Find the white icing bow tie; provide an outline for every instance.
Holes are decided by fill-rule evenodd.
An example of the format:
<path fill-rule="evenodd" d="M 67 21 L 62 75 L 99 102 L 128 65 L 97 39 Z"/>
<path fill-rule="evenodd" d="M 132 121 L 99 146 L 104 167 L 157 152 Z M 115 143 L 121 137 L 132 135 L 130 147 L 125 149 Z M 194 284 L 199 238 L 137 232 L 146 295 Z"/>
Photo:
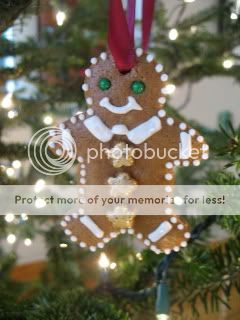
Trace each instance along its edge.
<path fill-rule="evenodd" d="M 107 142 L 111 140 L 114 135 L 126 135 L 129 141 L 135 144 L 140 144 L 146 140 L 161 129 L 161 123 L 160 119 L 156 116 L 151 117 L 150 119 L 142 123 L 136 127 L 130 130 L 123 124 L 118 124 L 113 126 L 112 129 L 108 128 L 99 117 L 95 115 L 85 120 L 84 123 L 85 127 L 92 133 L 92 135 L 102 142 Z"/>

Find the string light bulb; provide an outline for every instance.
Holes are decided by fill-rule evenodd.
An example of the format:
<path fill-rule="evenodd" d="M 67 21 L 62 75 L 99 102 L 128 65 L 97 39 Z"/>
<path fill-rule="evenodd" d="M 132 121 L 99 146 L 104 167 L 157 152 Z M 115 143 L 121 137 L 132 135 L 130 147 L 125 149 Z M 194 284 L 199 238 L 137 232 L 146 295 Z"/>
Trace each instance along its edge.
<path fill-rule="evenodd" d="M 12 99 L 13 95 L 10 91 L 10 93 L 7 93 L 3 98 L 1 102 L 1 107 L 4 109 L 10 109 L 13 105 L 13 101 Z"/>
<path fill-rule="evenodd" d="M 45 180 L 43 179 L 38 179 L 35 184 L 34 188 L 34 192 L 38 193 L 43 190 L 46 184 Z"/>
<path fill-rule="evenodd" d="M 174 41 L 178 38 L 179 34 L 177 29 L 174 28 L 170 30 L 168 35 L 170 40 L 173 41 Z"/>
<path fill-rule="evenodd" d="M 50 115 L 46 115 L 43 117 L 43 121 L 45 123 L 43 124 L 50 125 L 53 123 L 53 117 Z"/>
<path fill-rule="evenodd" d="M 110 264 L 110 262 L 106 254 L 105 253 L 101 253 L 100 257 L 98 261 L 98 263 L 100 267 L 100 268 L 105 269 L 105 270 L 109 268 Z"/>
<path fill-rule="evenodd" d="M 195 0 L 184 0 L 185 3 L 191 3 L 195 2 Z"/>
<path fill-rule="evenodd" d="M 231 69 L 233 67 L 234 63 L 232 59 L 225 59 L 223 62 L 223 67 L 226 69 Z"/>
<path fill-rule="evenodd" d="M 234 12 L 232 12 L 230 16 L 230 19 L 233 20 L 237 20 L 238 19 L 238 15 Z"/>
<path fill-rule="evenodd" d="M 5 215 L 5 221 L 9 223 L 13 222 L 15 217 L 13 213 L 9 213 Z"/>
<path fill-rule="evenodd" d="M 7 237 L 7 242 L 10 244 L 14 244 L 16 240 L 16 236 L 13 234 L 9 234 Z"/>
<path fill-rule="evenodd" d="M 21 161 L 17 160 L 14 160 L 12 163 L 12 167 L 15 169 L 20 169 L 22 165 Z"/>
<path fill-rule="evenodd" d="M 6 172 L 7 176 L 11 178 L 12 177 L 15 175 L 15 171 L 14 168 L 9 167 L 9 168 L 6 169 Z"/>
<path fill-rule="evenodd" d="M 32 244 L 32 240 L 30 238 L 26 238 L 24 241 L 24 245 L 27 246 L 31 246 Z"/>
<path fill-rule="evenodd" d="M 56 14 L 56 21 L 58 26 L 62 26 L 64 23 L 66 19 L 66 13 L 63 11 L 58 11 Z"/>
<path fill-rule="evenodd" d="M 9 111 L 8 111 L 7 115 L 9 119 L 15 119 L 13 118 L 17 117 L 18 113 L 16 110 L 11 110 Z"/>
<path fill-rule="evenodd" d="M 114 262 L 113 261 L 110 265 L 110 269 L 113 270 L 115 270 L 117 266 L 118 265 Z"/>

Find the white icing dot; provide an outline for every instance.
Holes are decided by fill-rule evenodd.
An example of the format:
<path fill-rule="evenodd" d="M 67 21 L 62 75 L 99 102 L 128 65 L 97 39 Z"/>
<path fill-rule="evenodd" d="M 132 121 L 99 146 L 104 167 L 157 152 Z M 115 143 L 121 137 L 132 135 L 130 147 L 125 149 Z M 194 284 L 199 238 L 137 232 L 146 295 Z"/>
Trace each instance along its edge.
<path fill-rule="evenodd" d="M 126 229 L 121 229 L 120 232 L 121 234 L 125 234 L 126 233 Z"/>
<path fill-rule="evenodd" d="M 71 235 L 72 233 L 69 229 L 65 229 L 64 232 L 66 235 Z"/>
<path fill-rule="evenodd" d="M 193 136 L 196 134 L 196 130 L 194 129 L 190 129 L 189 132 L 190 135 Z"/>
<path fill-rule="evenodd" d="M 102 60 L 106 60 L 107 58 L 107 53 L 106 52 L 102 52 L 100 55 L 100 57 Z"/>
<path fill-rule="evenodd" d="M 78 116 L 81 121 L 83 121 L 85 119 L 85 115 L 82 113 L 80 114 L 78 115 L 80 116 Z"/>
<path fill-rule="evenodd" d="M 86 177 L 86 170 L 80 170 L 80 175 L 84 177 L 85 175 Z"/>
<path fill-rule="evenodd" d="M 171 250 L 169 249 L 165 249 L 164 252 L 167 256 L 168 255 L 171 253 Z"/>
<path fill-rule="evenodd" d="M 165 165 L 165 167 L 169 169 L 173 168 L 173 164 L 171 162 L 167 162 Z"/>
<path fill-rule="evenodd" d="M 172 214 L 172 208 L 166 208 L 165 211 L 166 214 L 168 215 Z"/>
<path fill-rule="evenodd" d="M 137 239 L 142 239 L 143 238 L 143 234 L 139 233 L 136 235 Z"/>
<path fill-rule="evenodd" d="M 162 82 L 163 80 L 164 82 L 168 80 L 168 78 L 169 78 L 167 74 L 162 74 L 160 78 Z"/>
<path fill-rule="evenodd" d="M 172 187 L 170 186 L 166 186 L 165 189 L 166 192 L 172 192 Z"/>
<path fill-rule="evenodd" d="M 67 225 L 68 224 L 64 221 L 61 221 L 60 225 L 63 227 L 66 227 Z"/>
<path fill-rule="evenodd" d="M 180 251 L 180 247 L 176 246 L 172 249 L 176 252 L 179 252 Z"/>
<path fill-rule="evenodd" d="M 183 242 L 182 241 L 180 245 L 182 246 L 180 247 L 187 247 L 187 243 L 188 242 L 184 241 Z"/>
<path fill-rule="evenodd" d="M 203 153 L 202 155 L 202 159 L 207 160 L 209 158 L 209 154 L 207 153 Z"/>
<path fill-rule="evenodd" d="M 191 234 L 188 232 L 187 231 L 184 235 L 184 236 L 186 239 L 190 239 L 191 238 Z"/>
<path fill-rule="evenodd" d="M 190 165 L 190 162 L 188 160 L 184 160 L 186 161 L 183 161 L 183 166 L 186 167 Z"/>
<path fill-rule="evenodd" d="M 155 71 L 159 73 L 163 70 L 163 65 L 161 64 L 157 64 L 155 67 Z"/>
<path fill-rule="evenodd" d="M 77 237 L 75 236 L 71 236 L 70 239 L 72 242 L 76 242 L 77 241 Z"/>
<path fill-rule="evenodd" d="M 151 243 L 150 240 L 146 239 L 145 241 L 144 239 L 144 243 L 146 246 L 150 246 Z"/>
<path fill-rule="evenodd" d="M 207 144 L 203 144 L 202 146 L 202 150 L 205 151 L 209 150 L 209 146 Z"/>
<path fill-rule="evenodd" d="M 93 99 L 90 97 L 86 99 L 86 101 L 88 105 L 92 105 L 93 103 Z"/>
<path fill-rule="evenodd" d="M 76 117 L 71 117 L 70 122 L 71 120 L 71 123 L 75 124 L 77 121 Z"/>
<path fill-rule="evenodd" d="M 179 161 L 181 160 L 175 160 L 174 163 L 175 166 L 179 166 L 181 162 Z"/>
<path fill-rule="evenodd" d="M 162 251 L 156 248 L 155 251 L 156 254 L 160 254 L 161 252 Z"/>
<path fill-rule="evenodd" d="M 88 77 L 91 77 L 91 70 L 90 69 L 86 69 L 85 71 L 85 75 Z"/>
<path fill-rule="evenodd" d="M 82 184 L 86 184 L 86 179 L 84 178 L 80 178 L 80 183 Z"/>
<path fill-rule="evenodd" d="M 156 248 L 157 249 L 155 245 L 151 245 L 150 248 L 151 250 L 155 252 Z"/>
<path fill-rule="evenodd" d="M 95 252 L 96 251 L 96 247 L 94 246 L 90 246 L 89 249 L 91 252 Z"/>
<path fill-rule="evenodd" d="M 76 213 L 72 214 L 72 217 L 75 219 L 79 218 L 78 217 L 78 215 L 79 214 Z"/>
<path fill-rule="evenodd" d="M 65 216 L 64 219 L 69 222 L 71 219 L 71 217 L 69 216 Z"/>
<path fill-rule="evenodd" d="M 171 217 L 170 220 L 170 222 L 174 224 L 177 223 L 177 218 L 175 217 Z"/>
<path fill-rule="evenodd" d="M 77 158 L 78 162 L 83 163 L 84 161 L 83 157 L 80 156 Z"/>
<path fill-rule="evenodd" d="M 161 118 L 166 116 L 166 111 L 164 110 L 159 110 L 158 112 L 158 116 Z"/>
<path fill-rule="evenodd" d="M 194 160 L 193 163 L 194 166 L 199 166 L 200 165 L 200 161 L 198 160 Z"/>
<path fill-rule="evenodd" d="M 88 91 L 89 87 L 88 84 L 84 83 L 82 86 L 83 91 Z"/>
<path fill-rule="evenodd" d="M 168 174 L 170 173 L 166 174 L 165 175 L 165 179 L 169 181 L 170 179 L 171 181 L 173 177 L 172 174 Z"/>
<path fill-rule="evenodd" d="M 87 114 L 91 116 L 94 114 L 94 110 L 92 108 L 88 108 L 90 109 L 87 109 Z"/>
<path fill-rule="evenodd" d="M 59 126 L 60 129 L 65 129 L 65 124 L 63 123 L 62 122 Z"/>
<path fill-rule="evenodd" d="M 167 123 L 170 127 L 171 126 L 174 124 L 174 119 L 172 118 L 167 118 Z"/>
<path fill-rule="evenodd" d="M 131 228 L 130 227 L 127 231 L 129 232 L 127 233 L 131 235 L 134 234 L 134 230 Z"/>
<path fill-rule="evenodd" d="M 81 167 L 83 169 L 87 168 L 86 167 L 85 164 L 81 164 L 80 168 Z"/>
<path fill-rule="evenodd" d="M 164 97 L 160 97 L 158 100 L 159 103 L 162 104 L 162 105 L 166 103 L 166 98 Z"/>
<path fill-rule="evenodd" d="M 56 144 L 52 141 L 51 140 L 48 144 L 49 147 L 51 148 L 55 148 Z"/>
<path fill-rule="evenodd" d="M 61 153 L 63 153 L 61 149 L 57 149 L 56 152 L 56 154 L 59 156 L 63 154 Z"/>
<path fill-rule="evenodd" d="M 180 123 L 179 127 L 181 130 L 185 130 L 187 127 L 188 126 L 184 123 Z"/>
<path fill-rule="evenodd" d="M 154 59 L 154 55 L 152 54 L 148 54 L 146 58 L 147 62 L 149 62 L 149 63 L 153 61 Z"/>
<path fill-rule="evenodd" d="M 86 243 L 84 242 L 80 242 L 79 246 L 82 248 L 85 248 L 86 247 Z"/>
<path fill-rule="evenodd" d="M 197 141 L 201 143 L 202 141 L 203 143 L 204 139 L 202 136 L 198 136 L 197 139 Z"/>
<path fill-rule="evenodd" d="M 94 57 L 92 58 L 91 58 L 90 62 L 95 65 L 97 63 L 97 59 L 98 58 Z"/>
<path fill-rule="evenodd" d="M 143 49 L 141 48 L 137 48 L 136 50 L 136 54 L 139 58 L 143 53 Z"/>
<path fill-rule="evenodd" d="M 106 237 L 107 238 L 103 238 L 103 242 L 106 243 L 107 243 L 111 240 L 110 239 Z"/>
<path fill-rule="evenodd" d="M 177 228 L 179 229 L 177 230 L 183 230 L 184 229 L 184 225 L 182 224 L 178 224 Z"/>
<path fill-rule="evenodd" d="M 97 244 L 97 247 L 101 249 L 104 248 L 104 243 L 100 242 Z"/>

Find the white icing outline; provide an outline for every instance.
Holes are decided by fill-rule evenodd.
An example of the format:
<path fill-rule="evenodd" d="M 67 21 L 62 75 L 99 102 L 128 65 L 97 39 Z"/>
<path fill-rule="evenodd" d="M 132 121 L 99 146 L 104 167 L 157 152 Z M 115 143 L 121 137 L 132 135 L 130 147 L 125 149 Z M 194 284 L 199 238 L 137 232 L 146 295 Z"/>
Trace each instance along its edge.
<path fill-rule="evenodd" d="M 115 114 L 125 114 L 131 111 L 136 110 L 140 111 L 144 109 L 139 105 L 134 97 L 130 96 L 128 96 L 128 103 L 122 106 L 116 106 L 111 103 L 108 97 L 105 97 L 100 100 L 99 105 L 102 107 Z"/>

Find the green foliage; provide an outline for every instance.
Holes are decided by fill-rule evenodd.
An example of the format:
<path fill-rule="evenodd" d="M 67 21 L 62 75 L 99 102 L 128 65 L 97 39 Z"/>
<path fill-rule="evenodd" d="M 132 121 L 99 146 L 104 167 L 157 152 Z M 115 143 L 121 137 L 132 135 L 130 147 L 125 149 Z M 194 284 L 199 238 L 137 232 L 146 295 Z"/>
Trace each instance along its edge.
<path fill-rule="evenodd" d="M 57 295 L 54 292 L 54 295 L 43 297 L 38 301 L 40 302 L 34 304 L 34 310 L 27 315 L 26 320 L 71 320 L 129 320 L 130 318 L 125 314 L 121 311 L 117 309 L 114 305 L 103 299 L 95 297 L 91 294 L 87 293 L 80 289 L 76 289 Z"/>

